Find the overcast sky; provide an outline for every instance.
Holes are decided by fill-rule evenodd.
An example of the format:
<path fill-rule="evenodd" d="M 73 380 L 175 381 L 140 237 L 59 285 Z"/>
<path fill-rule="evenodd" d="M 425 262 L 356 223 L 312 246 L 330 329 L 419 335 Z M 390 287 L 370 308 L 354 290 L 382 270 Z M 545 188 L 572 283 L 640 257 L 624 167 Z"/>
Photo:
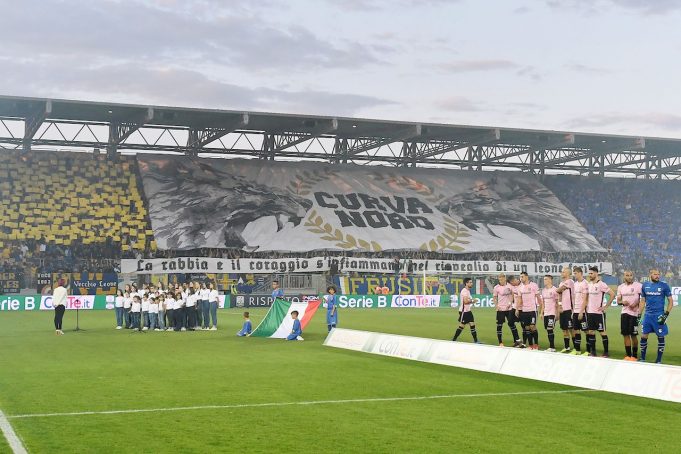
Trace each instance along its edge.
<path fill-rule="evenodd" d="M 415 121 L 681 137 L 681 0 L 504 0 L 266 0 L 249 2 L 233 0 L 64 0 L 0 0 L 0 94 L 134 103 L 363 117 Z"/>

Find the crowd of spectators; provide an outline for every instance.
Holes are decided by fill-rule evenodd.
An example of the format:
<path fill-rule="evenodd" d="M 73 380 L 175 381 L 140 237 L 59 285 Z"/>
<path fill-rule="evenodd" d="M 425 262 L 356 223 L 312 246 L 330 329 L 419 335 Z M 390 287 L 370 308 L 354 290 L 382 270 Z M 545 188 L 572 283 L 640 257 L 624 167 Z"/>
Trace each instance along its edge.
<path fill-rule="evenodd" d="M 120 272 L 120 248 L 110 242 L 85 245 L 78 241 L 74 241 L 70 246 L 58 245 L 39 240 L 28 240 L 20 243 L 12 243 L 3 249 L 0 259 L 0 272 L 13 272 L 21 276 L 22 287 L 35 287 L 34 283 L 37 275 L 42 273 L 113 272 Z"/>
<path fill-rule="evenodd" d="M 114 272 L 119 269 L 122 252 L 151 250 L 155 247 L 134 157 L 122 157 L 115 161 L 108 160 L 104 155 L 46 151 L 4 151 L 0 157 L 0 269 L 24 276 L 24 285 L 31 286 L 37 273 L 82 272 Z"/>
<path fill-rule="evenodd" d="M 584 226 L 608 251 L 612 257 L 618 273 L 627 268 L 632 269 L 638 277 L 647 276 L 649 269 L 656 266 L 667 279 L 677 278 L 681 276 L 681 230 L 675 218 L 675 214 L 681 211 L 681 182 L 664 180 L 652 180 L 566 176 L 545 177 L 545 183 L 571 211 Z"/>
<path fill-rule="evenodd" d="M 681 232 L 673 216 L 681 207 L 680 182 L 650 180 L 606 179 L 572 176 L 548 176 L 544 182 L 608 251 L 604 252 L 573 252 L 551 253 L 537 251 L 448 254 L 426 251 L 385 251 L 381 252 L 311 251 L 305 253 L 244 251 L 238 249 L 156 250 L 146 209 L 146 203 L 135 161 L 130 159 L 117 163 L 106 162 L 102 156 L 79 160 L 68 154 L 49 153 L 43 156 L 3 155 L 2 159 L 8 171 L 1 174 L 0 188 L 5 196 L 18 204 L 6 203 L 0 207 L 4 215 L 11 219 L 0 226 L 0 240 L 4 242 L 0 259 L 0 271 L 18 272 L 31 277 L 39 273 L 80 272 L 118 272 L 121 258 L 169 258 L 183 256 L 197 256 L 232 259 L 241 258 L 258 258 L 311 257 L 315 256 L 388 258 L 404 261 L 423 259 L 434 260 L 462 260 L 544 262 L 614 262 L 616 275 L 629 267 L 640 277 L 646 275 L 650 267 L 659 267 L 666 278 L 681 277 L 681 251 L 676 246 L 681 238 Z M 52 225 L 54 214 L 46 212 L 44 206 L 50 204 L 43 194 L 36 193 L 31 178 L 42 175 L 44 190 L 59 187 L 71 202 L 63 205 L 73 213 Z M 67 174 L 68 186 L 64 187 L 58 179 L 49 174 L 50 165 L 57 165 Z M 111 179 L 108 184 L 101 184 L 101 178 Z M 83 199 L 88 199 L 88 205 L 82 206 Z M 18 178 L 11 170 L 23 176 Z M 127 204 L 122 207 L 115 202 Z"/>

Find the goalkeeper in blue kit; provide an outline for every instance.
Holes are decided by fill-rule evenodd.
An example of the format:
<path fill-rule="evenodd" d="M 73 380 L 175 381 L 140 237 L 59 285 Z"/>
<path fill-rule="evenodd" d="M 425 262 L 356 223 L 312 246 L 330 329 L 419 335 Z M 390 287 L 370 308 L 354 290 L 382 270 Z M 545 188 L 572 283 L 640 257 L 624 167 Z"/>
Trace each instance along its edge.
<path fill-rule="evenodd" d="M 661 363 L 663 354 L 665 349 L 665 337 L 669 331 L 666 321 L 673 307 L 673 302 L 669 285 L 665 282 L 660 281 L 660 271 L 653 268 L 650 272 L 650 281 L 643 283 L 641 293 L 641 303 L 640 305 L 642 317 L 641 355 L 638 361 L 645 361 L 649 334 L 654 333 L 658 336 L 658 349 L 656 363 Z"/>

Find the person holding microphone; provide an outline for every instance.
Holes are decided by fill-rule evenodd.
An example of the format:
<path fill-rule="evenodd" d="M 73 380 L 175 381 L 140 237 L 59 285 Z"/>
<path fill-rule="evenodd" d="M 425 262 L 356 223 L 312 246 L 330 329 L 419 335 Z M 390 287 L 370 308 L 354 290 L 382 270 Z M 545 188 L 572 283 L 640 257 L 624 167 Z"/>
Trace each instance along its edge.
<path fill-rule="evenodd" d="M 54 289 L 53 294 L 53 305 L 55 312 L 54 320 L 55 330 L 55 334 L 59 335 L 63 335 L 65 333 L 62 330 L 62 323 L 63 317 L 66 307 L 67 294 L 67 290 L 64 285 L 65 285 L 65 279 L 58 279 L 58 286 Z"/>

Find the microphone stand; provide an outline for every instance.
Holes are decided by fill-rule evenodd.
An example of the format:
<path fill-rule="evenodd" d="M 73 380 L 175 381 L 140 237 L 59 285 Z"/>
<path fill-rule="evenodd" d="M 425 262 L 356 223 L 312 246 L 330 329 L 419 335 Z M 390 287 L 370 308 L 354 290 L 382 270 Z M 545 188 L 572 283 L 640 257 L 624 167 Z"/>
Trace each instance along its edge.
<path fill-rule="evenodd" d="M 75 332 L 80 331 L 85 331 L 85 330 L 80 328 L 79 325 L 79 308 L 76 308 L 76 316 L 77 314 L 76 323 L 76 327 L 74 330 Z"/>

